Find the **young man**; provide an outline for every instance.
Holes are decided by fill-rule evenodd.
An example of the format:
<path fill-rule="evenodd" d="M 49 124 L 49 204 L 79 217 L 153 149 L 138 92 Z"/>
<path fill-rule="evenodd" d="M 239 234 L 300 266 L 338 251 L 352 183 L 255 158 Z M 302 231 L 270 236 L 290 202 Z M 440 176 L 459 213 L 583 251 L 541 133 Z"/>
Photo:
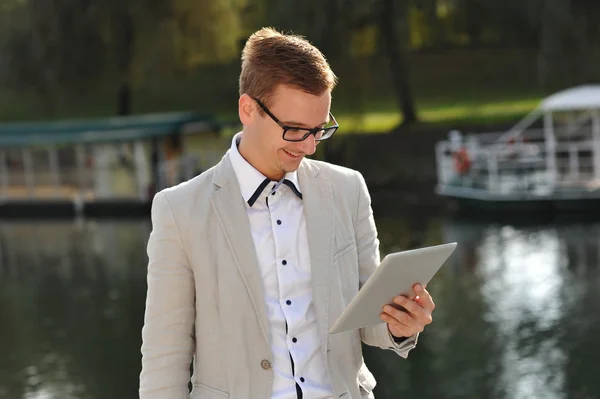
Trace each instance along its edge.
<path fill-rule="evenodd" d="M 359 172 L 304 158 L 313 154 L 319 141 L 329 138 L 338 128 L 329 106 L 336 79 L 322 53 L 302 38 L 263 28 L 250 37 L 243 51 L 240 81 L 239 116 L 244 129 L 233 138 L 230 150 L 215 167 L 187 182 L 158 193 L 153 201 L 152 216 L 153 229 L 148 244 L 148 288 L 142 350 L 140 398 L 184 399 L 189 397 L 190 363 L 194 359 L 191 398 L 269 399 L 274 398 L 372 398 L 375 383 L 362 358 L 361 342 L 394 351 L 404 358 L 416 344 L 417 336 L 430 321 L 434 304 L 427 290 L 417 286 L 414 300 L 399 296 L 396 301 L 406 312 L 387 306 L 380 314 L 385 324 L 329 336 L 328 329 L 380 263 L 379 244 L 366 184 Z"/>

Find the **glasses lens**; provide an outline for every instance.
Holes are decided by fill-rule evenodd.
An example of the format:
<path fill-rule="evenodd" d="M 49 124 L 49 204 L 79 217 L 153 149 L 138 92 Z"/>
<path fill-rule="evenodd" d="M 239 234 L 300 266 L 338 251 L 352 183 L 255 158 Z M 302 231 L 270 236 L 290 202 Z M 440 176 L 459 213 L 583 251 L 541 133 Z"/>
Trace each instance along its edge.
<path fill-rule="evenodd" d="M 302 141 L 307 132 L 306 130 L 297 129 L 293 128 L 290 128 L 285 131 L 284 139 L 291 141 Z"/>
<path fill-rule="evenodd" d="M 329 128 L 320 129 L 316 131 L 311 131 L 304 129 L 288 128 L 285 132 L 284 139 L 288 141 L 302 141 L 306 139 L 310 134 L 314 134 L 315 140 L 320 141 L 327 139 L 333 135 L 337 129 L 337 127 L 331 127 Z"/>
<path fill-rule="evenodd" d="M 322 129 L 320 135 L 317 135 L 315 136 L 316 140 L 324 140 L 329 138 L 334 134 L 337 129 L 336 127 L 332 127 L 328 128 Z"/>

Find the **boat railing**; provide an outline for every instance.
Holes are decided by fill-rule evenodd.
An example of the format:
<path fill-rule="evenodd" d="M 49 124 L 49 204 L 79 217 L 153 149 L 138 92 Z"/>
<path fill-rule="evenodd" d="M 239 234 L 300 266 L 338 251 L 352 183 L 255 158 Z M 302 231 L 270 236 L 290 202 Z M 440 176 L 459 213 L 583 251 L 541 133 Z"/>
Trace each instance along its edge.
<path fill-rule="evenodd" d="M 438 191 L 448 187 L 484 193 L 548 195 L 558 189 L 575 190 L 590 190 L 590 184 L 600 172 L 600 161 L 592 152 L 593 144 L 589 129 L 578 129 L 577 133 L 556 131 L 557 142 L 544 141 L 543 129 L 526 131 L 515 140 L 504 142 L 494 140 L 493 134 L 467 136 L 464 142 L 443 141 L 436 145 L 436 157 L 438 181 Z"/>
<path fill-rule="evenodd" d="M 165 188 L 167 188 L 188 180 L 200 173 L 199 166 L 199 157 L 193 153 L 188 153 L 174 159 L 166 160 L 159 163 L 159 170 L 157 190 L 159 191 Z"/>
<path fill-rule="evenodd" d="M 0 149 L 0 201 L 59 200 L 72 200 L 76 202 L 81 200 L 124 199 L 146 201 L 151 199 L 152 192 L 175 185 L 191 178 L 199 172 L 199 157 L 191 153 L 186 153 L 168 160 L 159 161 L 157 168 L 158 174 L 156 187 L 151 187 L 151 170 L 142 143 L 137 143 L 132 146 L 127 146 L 124 153 L 113 145 L 103 149 L 98 146 L 70 146 L 62 149 L 53 147 Z"/>

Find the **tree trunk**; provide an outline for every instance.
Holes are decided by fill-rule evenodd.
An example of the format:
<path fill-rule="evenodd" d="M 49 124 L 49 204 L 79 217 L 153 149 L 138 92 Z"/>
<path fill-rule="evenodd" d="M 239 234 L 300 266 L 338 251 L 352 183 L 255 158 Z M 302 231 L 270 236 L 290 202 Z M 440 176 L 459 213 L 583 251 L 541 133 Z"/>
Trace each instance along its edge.
<path fill-rule="evenodd" d="M 129 82 L 122 81 L 120 85 L 117 92 L 117 115 L 121 116 L 130 115 L 131 113 L 131 90 Z"/>
<path fill-rule="evenodd" d="M 538 70 L 539 82 L 542 87 L 546 89 L 554 89 L 566 84 L 571 74 L 569 69 L 573 50 L 565 47 L 564 43 L 568 41 L 569 34 L 571 34 L 573 28 L 570 24 L 572 20 L 569 8 L 569 0 L 548 0 L 544 5 L 542 12 L 541 30 L 540 39 L 540 46 L 538 56 Z"/>
<path fill-rule="evenodd" d="M 126 10 L 119 21 L 118 33 L 119 32 L 117 44 L 117 58 L 120 83 L 117 92 L 117 115 L 127 115 L 131 114 L 131 106 L 132 102 L 131 89 L 131 80 L 133 57 L 134 33 L 134 28 L 133 17 L 130 11 Z"/>
<path fill-rule="evenodd" d="M 471 47 L 479 47 L 482 43 L 484 16 L 484 6 L 480 0 L 464 0 L 465 28 Z"/>
<path fill-rule="evenodd" d="M 401 21 L 403 27 L 406 27 L 407 17 L 405 2 L 397 2 L 394 0 L 382 0 L 379 18 L 381 37 L 389 63 L 391 69 L 393 88 L 397 96 L 403 118 L 402 125 L 408 125 L 416 122 L 417 118 L 413 95 L 409 82 L 410 78 L 407 56 L 407 52 L 404 44 L 405 39 L 401 40 L 396 28 L 398 21 Z M 394 5 L 402 7 L 397 14 L 395 11 Z M 408 30 L 403 28 L 404 31 Z"/>
<path fill-rule="evenodd" d="M 321 0 L 316 4 L 320 4 L 320 7 L 314 7 L 315 12 L 308 21 L 312 21 L 312 30 L 315 43 L 319 49 L 328 55 L 328 59 L 341 53 L 341 48 L 337 32 L 340 24 L 334 23 L 332 21 L 332 16 L 339 15 L 342 10 L 338 9 L 338 0 Z"/>
<path fill-rule="evenodd" d="M 425 10 L 426 21 L 428 25 L 431 30 L 431 34 L 429 40 L 429 44 L 432 48 L 437 49 L 442 49 L 445 45 L 445 41 L 444 30 L 442 22 L 439 17 L 437 13 L 437 0 L 426 0 L 422 2 Z"/>

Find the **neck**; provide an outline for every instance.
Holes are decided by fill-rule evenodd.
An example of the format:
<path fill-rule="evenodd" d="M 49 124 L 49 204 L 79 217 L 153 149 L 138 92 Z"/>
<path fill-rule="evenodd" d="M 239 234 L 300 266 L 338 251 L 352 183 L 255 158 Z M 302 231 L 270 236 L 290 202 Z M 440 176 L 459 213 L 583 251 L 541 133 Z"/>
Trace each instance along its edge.
<path fill-rule="evenodd" d="M 242 132 L 238 146 L 238 150 L 241 156 L 257 170 L 266 177 L 273 181 L 279 181 L 285 174 L 279 170 L 270 168 L 262 162 L 264 156 L 248 135 Z"/>

